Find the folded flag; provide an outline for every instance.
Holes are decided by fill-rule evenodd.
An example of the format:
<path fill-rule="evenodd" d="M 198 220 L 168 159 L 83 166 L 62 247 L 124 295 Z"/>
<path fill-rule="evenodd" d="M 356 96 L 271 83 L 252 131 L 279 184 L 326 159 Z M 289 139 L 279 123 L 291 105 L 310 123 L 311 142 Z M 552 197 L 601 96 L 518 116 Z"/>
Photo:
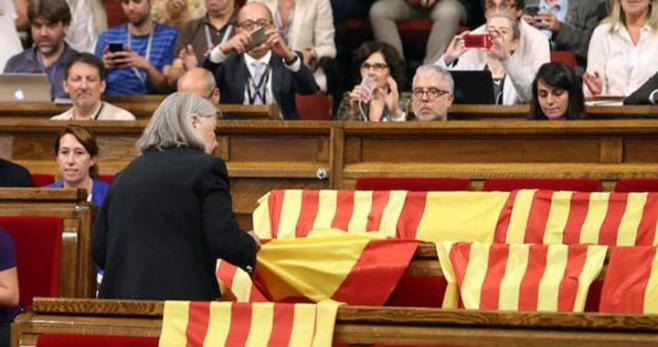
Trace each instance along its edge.
<path fill-rule="evenodd" d="M 582 245 L 537 245 L 523 244 L 517 245 L 443 242 L 437 244 L 437 252 L 442 269 L 448 285 L 444 299 L 444 308 L 458 308 L 459 298 L 466 309 L 493 310 L 563 312 L 583 312 L 589 287 L 601 272 L 608 246 Z"/>
<path fill-rule="evenodd" d="M 255 285 L 247 272 L 228 262 L 221 259 L 217 261 L 216 270 L 216 276 L 219 282 L 222 293 L 224 299 L 230 298 L 238 302 L 264 302 L 268 301 L 259 289 Z"/>
<path fill-rule="evenodd" d="M 334 302 L 324 302 L 316 304 L 256 303 L 202 302 L 167 301 L 164 307 L 162 328 L 159 343 L 159 347 L 217 347 L 224 346 L 231 347 L 244 346 L 251 347 L 270 346 L 274 347 L 291 346 L 304 346 L 331 347 L 337 311 L 339 304 Z"/>
<path fill-rule="evenodd" d="M 255 278 L 261 288 L 265 288 L 273 301 L 307 301 L 318 302 L 329 299 L 353 305 L 383 305 L 397 285 L 408 266 L 419 244 L 412 240 L 374 239 L 365 235 L 341 234 L 337 235 L 323 236 L 316 236 L 300 239 L 273 240 L 263 245 L 258 255 Z"/>
<path fill-rule="evenodd" d="M 610 256 L 602 290 L 599 311 L 603 313 L 648 314 L 658 314 L 658 260 L 656 247 L 642 246 L 635 247 L 613 247 Z"/>

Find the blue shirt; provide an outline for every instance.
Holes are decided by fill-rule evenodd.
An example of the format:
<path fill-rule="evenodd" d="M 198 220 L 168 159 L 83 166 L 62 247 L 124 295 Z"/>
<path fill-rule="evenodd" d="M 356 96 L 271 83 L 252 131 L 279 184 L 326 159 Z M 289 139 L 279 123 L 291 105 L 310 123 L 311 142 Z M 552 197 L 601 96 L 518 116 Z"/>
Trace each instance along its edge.
<path fill-rule="evenodd" d="M 547 12 L 555 15 L 558 20 L 563 23 L 566 23 L 567 15 L 568 4 L 569 0 L 558 0 L 554 5 L 550 6 L 546 3 L 546 0 L 540 0 L 540 4 L 539 4 L 541 12 Z M 552 36 L 552 32 L 549 30 L 542 30 L 550 39 Z"/>
<path fill-rule="evenodd" d="M 93 182 L 92 187 L 91 202 L 96 206 L 101 206 L 105 196 L 110 187 L 108 183 L 100 180 L 94 179 Z M 45 187 L 49 188 L 63 188 L 64 184 L 62 180 L 60 180 Z"/>
<path fill-rule="evenodd" d="M 137 76 L 134 69 L 130 68 L 113 68 L 108 70 L 106 82 L 107 84 L 105 95 L 130 95 L 153 94 L 158 93 L 148 82 L 145 86 Z M 178 29 L 162 24 L 155 25 L 149 61 L 157 70 L 162 71 L 165 65 L 171 64 L 173 60 L 175 43 L 179 32 Z M 121 43 L 127 46 L 128 38 L 128 24 L 123 24 L 111 28 L 100 34 L 96 43 L 95 54 L 101 58 L 105 47 L 110 43 Z M 149 35 L 141 36 L 131 35 L 131 42 L 132 50 L 144 57 L 146 56 Z M 146 71 L 140 69 L 139 71 L 147 81 Z"/>

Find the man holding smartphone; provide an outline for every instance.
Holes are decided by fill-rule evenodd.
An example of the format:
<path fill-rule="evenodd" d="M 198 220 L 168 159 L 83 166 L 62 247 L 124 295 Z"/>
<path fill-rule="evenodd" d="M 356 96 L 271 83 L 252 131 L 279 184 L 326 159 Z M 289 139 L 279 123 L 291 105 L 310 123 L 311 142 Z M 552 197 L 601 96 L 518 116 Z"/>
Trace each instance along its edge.
<path fill-rule="evenodd" d="M 232 38 L 214 47 L 204 63 L 204 67 L 214 73 L 217 85 L 222 92 L 221 99 L 222 103 L 257 104 L 279 104 L 283 119 L 298 119 L 294 94 L 312 95 L 319 90 L 311 71 L 301 61 L 300 53 L 290 49 L 274 27 L 272 13 L 266 5 L 256 2 L 251 2 L 242 7 L 238 15 L 238 22 L 235 34 Z"/>

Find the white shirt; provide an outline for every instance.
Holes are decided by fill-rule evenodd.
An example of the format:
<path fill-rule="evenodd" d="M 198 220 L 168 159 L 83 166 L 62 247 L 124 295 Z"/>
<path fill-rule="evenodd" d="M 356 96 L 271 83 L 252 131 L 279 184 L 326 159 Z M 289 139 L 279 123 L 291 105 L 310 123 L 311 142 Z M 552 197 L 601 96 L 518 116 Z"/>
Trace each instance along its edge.
<path fill-rule="evenodd" d="M 587 71 L 592 74 L 598 72 L 602 79 L 603 85 L 601 96 L 627 96 L 633 93 L 658 71 L 658 31 L 654 31 L 646 24 L 640 31 L 640 38 L 637 45 L 633 45 L 630 35 L 623 24 L 616 32 L 610 32 L 611 25 L 607 23 L 602 23 L 594 31 L 589 45 Z M 587 96 L 591 95 L 588 88 L 583 87 Z"/>
<path fill-rule="evenodd" d="M 0 50 L 0 74 L 3 71 L 6 63 L 11 57 L 21 52 L 22 50 L 22 46 L 17 32 L 15 26 L 15 20 L 17 17 L 14 6 L 13 0 L 0 0 L 0 47 L 3 47 Z"/>
<path fill-rule="evenodd" d="M 126 110 L 118 107 L 106 102 L 101 102 L 92 113 L 92 119 L 90 120 L 126 120 L 124 121 L 136 120 L 133 114 Z M 73 107 L 61 114 L 54 116 L 49 119 L 53 120 L 73 120 L 73 112 L 74 108 Z M 95 119 L 93 119 L 97 114 L 99 116 Z"/>
<path fill-rule="evenodd" d="M 71 22 L 66 33 L 66 41 L 71 47 L 80 52 L 85 52 L 94 53 L 95 42 L 99 33 L 97 31 L 95 25 L 95 14 L 92 6 L 92 2 L 88 0 L 67 0 L 71 13 Z"/>

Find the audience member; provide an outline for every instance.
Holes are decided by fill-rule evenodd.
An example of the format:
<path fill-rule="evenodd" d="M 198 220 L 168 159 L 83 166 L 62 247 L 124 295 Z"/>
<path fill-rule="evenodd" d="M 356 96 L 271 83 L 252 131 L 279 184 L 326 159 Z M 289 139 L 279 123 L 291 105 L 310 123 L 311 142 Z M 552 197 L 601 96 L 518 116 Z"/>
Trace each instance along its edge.
<path fill-rule="evenodd" d="M 66 35 L 66 40 L 69 45 L 76 50 L 82 52 L 93 52 L 95 42 L 99 33 L 95 27 L 95 15 L 94 8 L 92 5 L 93 1 L 87 0 L 66 0 L 69 5 L 72 16 L 72 19 Z"/>
<path fill-rule="evenodd" d="M 125 95 L 148 94 L 165 92 L 170 88 L 162 70 L 169 67 L 173 59 L 175 41 L 178 34 L 178 29 L 165 25 L 155 23 L 152 19 L 150 13 L 152 0 L 121 0 L 121 7 L 129 23 L 116 26 L 100 34 L 96 45 L 95 54 L 102 57 L 105 65 L 108 70 L 106 95 Z M 109 49 L 111 44 L 124 47 Z"/>
<path fill-rule="evenodd" d="M 549 37 L 553 50 L 571 51 L 575 56 L 578 64 L 578 70 L 581 74 L 586 66 L 589 41 L 593 31 L 599 23 L 607 14 L 607 0 L 579 1 L 575 0 L 525 0 L 526 5 L 538 6 L 540 10 L 536 15 L 524 14 L 523 19 L 531 25 L 543 31 Z"/>
<path fill-rule="evenodd" d="M 56 162 L 61 172 L 62 179 L 46 186 L 50 188 L 80 188 L 85 189 L 88 193 L 88 201 L 100 207 L 109 188 L 108 184 L 98 179 L 98 167 L 96 162 L 98 155 L 98 147 L 96 138 L 92 132 L 83 127 L 75 125 L 69 125 L 55 137 L 54 148 Z"/>
<path fill-rule="evenodd" d="M 336 55 L 336 47 L 334 39 L 335 33 L 331 6 L 329 0 L 249 0 L 249 2 L 258 1 L 266 4 L 274 14 L 274 24 L 288 46 L 293 50 L 302 52 L 303 62 L 313 71 L 316 82 L 321 91 L 327 92 L 327 76 L 325 72 L 317 63 L 322 59 L 334 59 Z"/>
<path fill-rule="evenodd" d="M 656 60 L 658 56 L 658 0 L 613 0 L 610 15 L 595 29 L 590 42 L 588 57 L 587 71 L 583 77 L 586 88 L 585 92 L 586 96 L 628 96 L 640 87 L 653 75 L 658 71 Z"/>
<path fill-rule="evenodd" d="M 563 63 L 547 63 L 541 67 L 536 76 L 532 87 L 533 99 L 531 103 L 531 118 L 541 120 L 565 120 L 582 118 L 584 115 L 584 98 L 580 80 L 572 69 Z"/>
<path fill-rule="evenodd" d="M 426 64 L 435 62 L 445 50 L 451 39 L 457 31 L 460 21 L 465 22 L 470 5 L 470 1 L 462 0 L 377 0 L 370 9 L 370 20 L 375 40 L 388 43 L 394 47 L 400 56 L 404 56 L 402 43 L 396 22 L 412 18 L 426 17 L 433 19 L 433 26 L 427 43 L 426 54 L 424 61 Z"/>
<path fill-rule="evenodd" d="M 202 17 L 205 12 L 204 0 L 153 0 L 153 4 L 151 14 L 154 20 L 158 23 L 170 25 L 181 29 L 191 21 Z"/>
<path fill-rule="evenodd" d="M 30 172 L 24 167 L 4 159 L 0 158 L 0 187 L 32 187 L 32 181 Z"/>
<path fill-rule="evenodd" d="M 96 219 L 92 239 L 92 253 L 95 263 L 106 270 L 98 296 L 102 298 L 176 300 L 217 300 L 221 295 L 215 273 L 216 260 L 221 258 L 252 273 L 259 244 L 255 233 L 240 231 L 233 214 L 228 177 L 225 164 L 219 157 L 211 155 L 217 146 L 215 131 L 217 123 L 215 106 L 207 100 L 189 93 L 174 93 L 166 98 L 155 112 L 138 143 L 141 154 L 117 177 Z"/>
<path fill-rule="evenodd" d="M 56 98 L 68 98 L 62 84 L 64 72 L 63 66 L 67 60 L 77 52 L 66 44 L 64 38 L 71 20 L 71 13 L 65 0 L 33 0 L 29 2 L 28 15 L 32 35 L 35 45 L 12 57 L 7 63 L 4 70 L 5 73 L 47 73 L 52 97 Z"/>
<path fill-rule="evenodd" d="M 3 39 L 3 48 L 0 52 L 0 71 L 3 71 L 6 63 L 9 58 L 21 52 L 22 50 L 21 42 L 16 29 L 15 20 L 17 19 L 17 15 L 13 1 L 4 1 L 0 3 L 0 35 Z"/>
<path fill-rule="evenodd" d="M 295 94 L 314 94 L 318 89 L 312 74 L 306 65 L 301 62 L 300 53 L 295 52 L 286 45 L 281 36 L 273 26 L 273 17 L 268 7 L 262 3 L 255 2 L 244 5 L 238 15 L 238 27 L 234 36 L 229 40 L 215 47 L 204 64 L 204 68 L 214 72 L 215 78 L 218 86 L 222 92 L 222 103 L 257 104 L 270 104 L 275 103 L 279 105 L 284 119 L 299 119 L 295 103 Z M 250 34 L 260 27 L 265 28 L 266 40 L 253 48 L 249 46 L 252 41 Z"/>
<path fill-rule="evenodd" d="M 177 39 L 175 47 L 176 56 L 173 62 L 172 67 L 167 74 L 170 85 L 175 85 L 177 79 L 187 70 L 197 67 L 205 60 L 207 55 L 213 47 L 227 41 L 233 32 L 236 20 L 236 7 L 235 0 L 205 0 L 205 5 L 207 12 L 205 16 L 191 21 L 186 24 Z"/>
<path fill-rule="evenodd" d="M 658 104 L 658 71 L 638 89 L 626 98 L 624 100 L 624 104 Z"/>
<path fill-rule="evenodd" d="M 414 118 L 420 121 L 447 120 L 448 108 L 452 105 L 454 88 L 454 82 L 449 71 L 436 65 L 424 65 L 417 68 L 412 84 L 412 99 L 411 106 Z"/>
<path fill-rule="evenodd" d="M 487 32 L 493 36 L 491 49 L 465 48 L 464 36 L 469 34 L 469 32 L 462 33 L 454 38 L 445 54 L 437 61 L 437 65 L 452 70 L 487 70 L 491 72 L 494 83 L 494 89 L 493 93 L 497 104 L 509 105 L 529 102 L 531 98 L 531 86 L 535 73 L 533 68 L 524 64 L 527 59 L 515 52 L 519 45 L 520 28 L 517 20 L 504 11 L 487 16 Z"/>
<path fill-rule="evenodd" d="M 215 105 L 219 104 L 220 97 L 220 91 L 216 84 L 213 74 L 208 70 L 201 68 L 194 68 L 189 70 L 178 80 L 177 89 L 180 92 L 191 93 L 211 101 Z"/>
<path fill-rule="evenodd" d="M 10 235 L 0 227 L 0 347 L 10 346 L 10 326 L 16 315 L 20 312 L 19 303 L 19 285 L 15 249 L 13 241 Z"/>
<path fill-rule="evenodd" d="M 404 120 L 407 107 L 409 100 L 400 100 L 399 86 L 404 84 L 404 67 L 402 61 L 394 47 L 386 43 L 380 42 L 365 42 L 355 52 L 355 62 L 360 68 L 361 84 L 355 86 L 352 90 L 344 96 L 335 117 L 340 120 L 381 121 Z"/>
<path fill-rule="evenodd" d="M 64 89 L 69 95 L 73 103 L 73 107 L 63 113 L 51 118 L 53 120 L 135 120 L 134 115 L 123 109 L 115 106 L 107 102 L 101 101 L 101 94 L 105 91 L 106 85 L 106 73 L 105 68 L 101 59 L 90 53 L 78 53 L 69 59 L 64 68 Z"/>

